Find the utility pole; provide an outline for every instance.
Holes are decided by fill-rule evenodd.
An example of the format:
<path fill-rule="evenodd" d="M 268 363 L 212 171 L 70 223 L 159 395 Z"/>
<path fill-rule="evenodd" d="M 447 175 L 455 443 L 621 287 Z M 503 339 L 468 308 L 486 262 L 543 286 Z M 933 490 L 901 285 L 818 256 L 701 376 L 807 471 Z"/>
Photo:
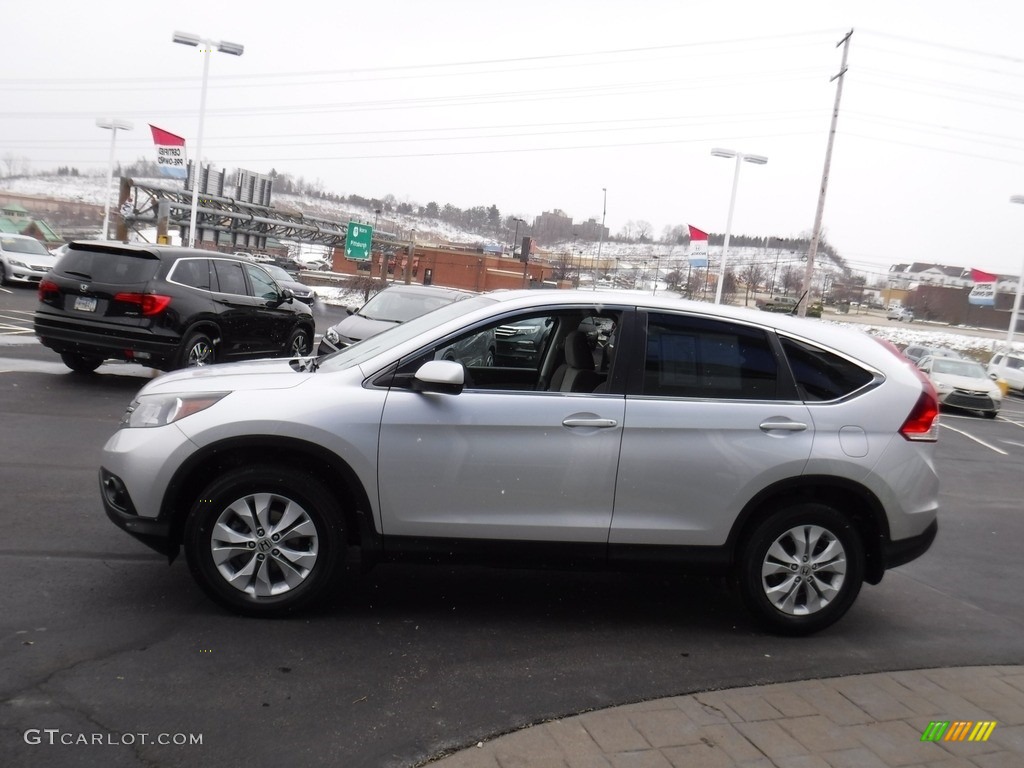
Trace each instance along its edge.
<path fill-rule="evenodd" d="M 822 178 L 811 241 L 809 246 L 803 282 L 803 292 L 806 299 L 800 303 L 797 312 L 799 316 L 805 317 L 807 307 L 810 302 L 810 292 L 817 249 L 820 238 L 825 200 L 834 140 L 836 132 L 844 79 L 847 69 L 847 61 L 849 42 L 853 32 L 852 28 L 835 47 L 843 46 L 843 51 L 840 72 L 831 78 L 829 82 L 838 80 L 829 136 L 827 146 Z"/>

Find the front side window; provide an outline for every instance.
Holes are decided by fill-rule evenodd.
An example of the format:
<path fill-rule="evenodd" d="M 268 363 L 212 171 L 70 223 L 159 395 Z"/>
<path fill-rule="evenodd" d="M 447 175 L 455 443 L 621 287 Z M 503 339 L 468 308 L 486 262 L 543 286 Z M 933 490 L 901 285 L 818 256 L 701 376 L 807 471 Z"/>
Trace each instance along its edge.
<path fill-rule="evenodd" d="M 253 294 L 257 297 L 268 300 L 274 300 L 279 298 L 279 293 L 277 285 L 269 275 L 261 268 L 251 265 L 245 265 L 245 269 L 248 274 L 250 282 L 253 288 Z"/>
<path fill-rule="evenodd" d="M 766 331 L 734 323 L 712 319 L 655 313 L 648 317 L 646 352 L 641 394 L 664 397 L 761 400 L 776 398 L 778 389 L 778 367 Z"/>

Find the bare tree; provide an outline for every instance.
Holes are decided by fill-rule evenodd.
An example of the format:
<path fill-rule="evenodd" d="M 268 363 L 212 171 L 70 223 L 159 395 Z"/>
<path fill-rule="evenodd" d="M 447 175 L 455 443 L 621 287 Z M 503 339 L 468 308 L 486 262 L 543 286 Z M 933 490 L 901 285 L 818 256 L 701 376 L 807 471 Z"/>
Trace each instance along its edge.
<path fill-rule="evenodd" d="M 740 273 L 740 278 L 746 283 L 746 289 L 744 301 L 745 306 L 749 303 L 750 291 L 757 292 L 759 286 L 763 283 L 767 276 L 767 270 L 764 264 L 757 262 L 753 262 L 744 267 Z"/>

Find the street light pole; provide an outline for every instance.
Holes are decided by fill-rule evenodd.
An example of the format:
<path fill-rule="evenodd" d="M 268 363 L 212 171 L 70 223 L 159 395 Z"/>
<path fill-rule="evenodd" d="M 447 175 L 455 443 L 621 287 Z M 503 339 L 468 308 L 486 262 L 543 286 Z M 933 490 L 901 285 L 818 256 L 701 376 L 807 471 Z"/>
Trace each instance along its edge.
<path fill-rule="evenodd" d="M 732 221 L 738 185 L 741 162 L 748 162 L 753 164 L 762 165 L 767 164 L 768 158 L 763 156 L 743 153 L 727 149 L 714 148 L 711 153 L 714 157 L 735 158 L 736 161 L 731 194 L 720 266 L 718 283 L 716 289 L 715 305 L 721 303 L 725 274 L 727 257 L 730 240 Z"/>
<path fill-rule="evenodd" d="M 195 159 L 193 163 L 193 184 L 188 243 L 189 247 L 194 247 L 197 218 L 199 181 L 201 177 L 202 159 L 202 145 L 209 66 L 209 54 L 214 48 L 221 52 L 240 57 L 244 51 L 244 45 L 222 41 L 215 41 L 203 38 L 193 34 L 175 31 L 172 42 L 195 47 L 202 46 L 204 61 Z"/>
<path fill-rule="evenodd" d="M 604 237 L 607 203 L 607 188 L 602 188 L 603 194 L 603 202 L 601 228 L 599 234 L 599 245 L 597 255 L 597 260 L 592 277 L 592 290 L 596 291 L 597 279 L 597 272 L 600 267 L 603 242 Z"/>
<path fill-rule="evenodd" d="M 102 240 L 108 240 L 110 200 L 115 154 L 116 135 L 118 130 L 131 130 L 133 126 L 132 122 L 114 119 L 106 120 L 97 118 L 96 125 L 102 128 L 111 130 L 111 139 L 106 189 L 102 235 Z"/>

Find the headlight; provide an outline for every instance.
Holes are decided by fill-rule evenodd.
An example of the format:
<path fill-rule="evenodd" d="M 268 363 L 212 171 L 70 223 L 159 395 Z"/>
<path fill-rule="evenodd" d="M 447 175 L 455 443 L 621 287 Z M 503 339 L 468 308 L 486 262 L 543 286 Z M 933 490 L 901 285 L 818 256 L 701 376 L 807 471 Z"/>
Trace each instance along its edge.
<path fill-rule="evenodd" d="M 226 396 L 227 393 L 204 393 L 199 395 L 163 395 L 143 396 L 130 404 L 121 422 L 122 426 L 132 428 L 165 426 L 210 407 Z"/>
<path fill-rule="evenodd" d="M 331 343 L 336 345 L 339 341 L 339 335 L 334 327 L 330 327 L 325 334 L 325 338 Z"/>
<path fill-rule="evenodd" d="M 11 258 L 7 258 L 11 266 L 19 267 L 25 269 L 30 269 L 29 265 L 23 261 Z"/>

